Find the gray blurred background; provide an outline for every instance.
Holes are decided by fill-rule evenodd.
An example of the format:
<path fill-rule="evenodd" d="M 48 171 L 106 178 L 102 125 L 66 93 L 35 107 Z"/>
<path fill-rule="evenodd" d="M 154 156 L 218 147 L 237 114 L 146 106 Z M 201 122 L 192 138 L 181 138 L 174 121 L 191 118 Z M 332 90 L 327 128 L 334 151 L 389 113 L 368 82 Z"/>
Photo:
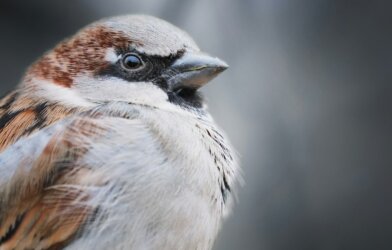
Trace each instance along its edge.
<path fill-rule="evenodd" d="M 130 13 L 147 13 L 163 18 L 188 31 L 204 50 L 227 61 L 231 67 L 204 90 L 211 111 L 217 121 L 226 131 L 241 156 L 245 185 L 239 192 L 239 201 L 230 218 L 226 221 L 215 245 L 216 250 L 237 250 L 244 249 L 281 250 L 392 249 L 392 173 L 391 169 L 392 81 L 392 3 L 387 1 L 297 0 L 196 0 L 192 1 L 178 0 L 144 1 L 130 0 L 89 0 L 45 1 L 0 0 L 0 93 L 4 94 L 17 84 L 27 66 L 45 51 L 86 24 L 102 17 Z"/>

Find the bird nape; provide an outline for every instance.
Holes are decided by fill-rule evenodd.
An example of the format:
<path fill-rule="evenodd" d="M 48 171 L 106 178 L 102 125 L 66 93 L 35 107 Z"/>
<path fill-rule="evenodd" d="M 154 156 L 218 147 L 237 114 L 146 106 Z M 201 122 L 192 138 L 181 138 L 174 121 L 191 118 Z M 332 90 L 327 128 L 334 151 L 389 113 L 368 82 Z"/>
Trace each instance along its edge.
<path fill-rule="evenodd" d="M 234 152 L 224 133 L 219 129 L 208 112 L 199 93 L 200 88 L 228 67 L 222 60 L 203 53 L 187 33 L 160 19 L 142 15 L 129 15 L 100 20 L 82 29 L 72 37 L 60 43 L 30 66 L 19 86 L 0 101 L 0 249 L 211 249 L 223 218 L 230 210 L 238 173 L 238 166 Z"/>

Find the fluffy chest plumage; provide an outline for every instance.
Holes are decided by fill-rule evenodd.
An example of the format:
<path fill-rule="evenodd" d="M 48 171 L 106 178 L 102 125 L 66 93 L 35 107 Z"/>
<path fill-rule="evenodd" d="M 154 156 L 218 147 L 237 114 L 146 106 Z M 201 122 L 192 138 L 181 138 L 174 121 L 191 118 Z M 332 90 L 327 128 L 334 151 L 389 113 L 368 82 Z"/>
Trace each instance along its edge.
<path fill-rule="evenodd" d="M 151 110 L 143 112 L 143 117 L 150 126 L 151 130 L 155 133 L 166 154 L 172 159 L 172 163 L 183 169 L 185 175 L 189 175 L 189 179 L 194 181 L 195 187 L 199 188 L 202 194 L 213 198 L 212 203 L 216 205 L 223 211 L 226 207 L 226 202 L 229 197 L 236 173 L 236 162 L 234 158 L 234 154 L 230 144 L 208 114 L 193 115 L 187 116 L 175 113 Z"/>
<path fill-rule="evenodd" d="M 118 169 L 105 170 L 108 179 L 114 183 L 110 187 L 103 191 L 105 198 L 99 201 L 101 207 L 107 205 L 107 212 L 103 228 L 120 232 L 117 237 L 123 236 L 129 240 L 118 239 L 134 249 L 210 249 L 217 233 L 223 216 L 228 212 L 231 201 L 231 194 L 236 176 L 236 163 L 229 144 L 208 116 L 185 116 L 181 114 L 153 109 L 139 106 L 134 108 L 129 113 L 131 118 L 141 122 L 142 132 L 137 152 L 131 147 L 112 148 L 113 152 L 121 150 L 126 157 L 131 157 L 135 159 L 130 163 L 116 165 Z M 122 144 L 128 140 L 127 136 L 135 132 L 123 130 L 116 144 Z M 97 235 L 91 234 L 92 239 L 84 242 L 95 242 Z M 110 136 L 112 143 L 117 138 Z M 77 249 L 84 245 L 75 245 Z M 135 231 L 140 235 L 135 237 Z M 107 149 L 103 154 L 108 155 Z M 119 161 L 117 158 L 110 161 Z"/>

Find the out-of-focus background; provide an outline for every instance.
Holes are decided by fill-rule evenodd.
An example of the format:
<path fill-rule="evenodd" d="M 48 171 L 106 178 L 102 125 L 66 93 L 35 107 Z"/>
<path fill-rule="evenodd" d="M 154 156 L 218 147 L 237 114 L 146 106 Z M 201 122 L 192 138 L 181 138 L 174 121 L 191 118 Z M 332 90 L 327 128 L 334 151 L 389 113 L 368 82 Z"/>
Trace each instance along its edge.
<path fill-rule="evenodd" d="M 226 221 L 215 245 L 214 250 L 238 250 L 246 249 L 277 250 L 392 249 L 392 141 L 391 137 L 392 121 L 392 8 L 392 4 L 385 1 L 298 0 L 164 0 L 158 1 L 142 0 L 82 0 L 52 1 L 0 0 L 0 93 L 3 94 L 15 87 L 27 66 L 45 51 L 83 26 L 99 18 L 118 14 L 145 13 L 163 18 L 188 31 L 195 39 L 202 49 L 227 61 L 231 67 L 204 89 L 211 112 L 230 137 L 241 156 L 245 185 L 238 193 L 239 201 L 230 218 Z"/>

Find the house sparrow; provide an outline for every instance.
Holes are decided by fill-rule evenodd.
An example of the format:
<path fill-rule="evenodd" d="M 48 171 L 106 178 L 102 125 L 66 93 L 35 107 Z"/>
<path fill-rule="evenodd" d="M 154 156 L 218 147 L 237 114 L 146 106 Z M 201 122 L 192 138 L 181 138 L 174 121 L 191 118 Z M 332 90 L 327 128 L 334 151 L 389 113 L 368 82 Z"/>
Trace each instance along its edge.
<path fill-rule="evenodd" d="M 228 212 L 239 171 L 233 151 L 226 138 L 208 113 L 198 89 L 228 67 L 224 62 L 201 52 L 196 44 L 185 32 L 162 20 L 149 16 L 131 15 L 105 19 L 89 25 L 45 54 L 28 69 L 19 87 L 0 101 L 0 250 L 21 249 L 211 249 L 223 218 Z"/>

